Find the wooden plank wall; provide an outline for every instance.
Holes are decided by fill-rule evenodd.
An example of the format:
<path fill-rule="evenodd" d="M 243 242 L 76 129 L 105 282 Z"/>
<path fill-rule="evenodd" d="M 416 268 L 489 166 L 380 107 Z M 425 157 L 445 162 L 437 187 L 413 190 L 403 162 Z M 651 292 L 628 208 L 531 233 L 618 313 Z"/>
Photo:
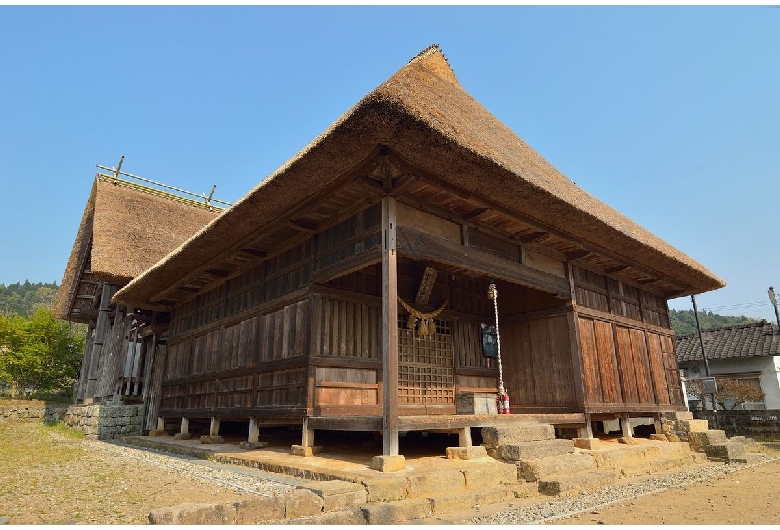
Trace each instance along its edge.
<path fill-rule="evenodd" d="M 565 314 L 523 322 L 516 322 L 500 327 L 505 386 L 510 396 L 510 403 L 514 412 L 532 411 L 538 409 L 576 410 L 578 406 L 575 390 L 568 317 Z"/>
<path fill-rule="evenodd" d="M 593 412 L 647 411 L 662 406 L 679 406 L 684 403 L 681 390 L 666 302 L 662 297 L 585 269 L 573 267 L 576 302 L 575 311 L 577 316 L 582 357 L 587 408 Z"/>

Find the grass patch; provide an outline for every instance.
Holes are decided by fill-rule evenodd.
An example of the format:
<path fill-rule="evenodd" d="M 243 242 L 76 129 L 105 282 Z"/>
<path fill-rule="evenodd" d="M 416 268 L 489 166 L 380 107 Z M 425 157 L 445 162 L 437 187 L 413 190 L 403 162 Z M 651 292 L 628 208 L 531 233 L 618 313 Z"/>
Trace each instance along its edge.
<path fill-rule="evenodd" d="M 45 427 L 48 431 L 67 438 L 74 439 L 82 439 L 86 436 L 83 431 L 79 429 L 70 427 L 64 423 L 60 421 L 50 424 L 46 424 Z"/>
<path fill-rule="evenodd" d="M 79 447 L 79 438 L 70 432 L 63 434 L 68 427 L 48 427 L 36 422 L 19 421 L 0 423 L 0 467 L 6 472 L 28 468 L 35 468 L 64 463 L 83 457 L 85 453 L 83 449 Z"/>

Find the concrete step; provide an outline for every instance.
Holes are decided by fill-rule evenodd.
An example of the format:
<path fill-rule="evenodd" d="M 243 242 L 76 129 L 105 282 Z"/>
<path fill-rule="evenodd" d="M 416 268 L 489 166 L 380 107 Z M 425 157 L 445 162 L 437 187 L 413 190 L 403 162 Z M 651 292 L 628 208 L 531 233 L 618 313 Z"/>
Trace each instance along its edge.
<path fill-rule="evenodd" d="M 555 432 L 554 427 L 550 424 L 530 424 L 517 427 L 483 427 L 481 432 L 483 443 L 486 447 L 493 448 L 500 446 L 525 442 L 555 439 Z"/>
<path fill-rule="evenodd" d="M 517 462 L 519 476 L 524 477 L 526 481 L 533 482 L 544 480 L 557 475 L 569 475 L 584 472 L 596 471 L 598 467 L 594 458 L 589 454 L 578 453 L 559 456 L 554 456 L 538 459 L 521 461 Z"/>
<path fill-rule="evenodd" d="M 614 483 L 616 475 L 613 471 L 604 470 L 565 476 L 560 476 L 538 481 L 539 492 L 546 495 L 573 494 L 585 490 L 595 490 Z"/>

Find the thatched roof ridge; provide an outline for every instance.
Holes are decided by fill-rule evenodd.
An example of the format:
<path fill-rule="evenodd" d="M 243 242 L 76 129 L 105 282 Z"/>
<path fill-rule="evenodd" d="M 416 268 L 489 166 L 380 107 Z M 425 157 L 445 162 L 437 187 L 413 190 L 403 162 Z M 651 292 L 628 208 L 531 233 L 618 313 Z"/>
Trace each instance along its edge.
<path fill-rule="evenodd" d="M 692 286 L 691 292 L 701 292 L 724 286 L 724 282 L 698 263 L 576 186 L 492 115 L 462 88 L 438 46 L 432 46 L 422 52 L 386 81 L 362 99 L 312 142 L 250 192 L 205 230 L 132 282 L 117 294 L 118 299 L 139 305 L 196 266 L 257 228 L 284 214 L 294 204 L 314 195 L 330 182 L 361 164 L 378 145 L 385 145 L 413 166 L 441 176 L 452 183 L 540 221 L 564 233 L 610 251 L 626 259 L 679 279 Z"/>
<path fill-rule="evenodd" d="M 109 176 L 99 174 L 94 182 L 63 277 L 54 312 L 58 318 L 67 318 L 76 293 L 85 262 L 89 258 L 91 272 L 101 280 L 122 286 L 146 270 L 201 229 L 221 213 L 222 209 L 216 208 L 152 188 Z"/>

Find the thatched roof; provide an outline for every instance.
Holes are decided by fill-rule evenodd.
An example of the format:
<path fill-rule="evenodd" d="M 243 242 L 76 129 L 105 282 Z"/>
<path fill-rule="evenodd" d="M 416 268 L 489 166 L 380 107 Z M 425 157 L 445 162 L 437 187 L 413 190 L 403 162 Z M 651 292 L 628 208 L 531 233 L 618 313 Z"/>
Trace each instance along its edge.
<path fill-rule="evenodd" d="M 215 222 L 119 292 L 116 298 L 135 305 L 149 304 L 150 298 L 196 267 L 237 241 L 250 236 L 251 231 L 280 217 L 294 205 L 316 194 L 329 183 L 360 165 L 380 145 L 386 146 L 410 164 L 476 194 L 489 197 L 500 205 L 539 220 L 576 240 L 583 240 L 625 258 L 628 263 L 640 263 L 688 286 L 681 294 L 698 293 L 722 287 L 725 283 L 697 262 L 582 190 L 558 171 L 468 94 L 458 82 L 449 64 L 437 46 L 432 46 L 421 53 L 385 82 L 363 98 L 310 144 L 252 190 Z"/>
<path fill-rule="evenodd" d="M 56 317 L 65 319 L 69 318 L 84 274 L 122 287 L 191 237 L 222 211 L 181 197 L 112 177 L 99 174 L 94 182 L 63 277 L 55 307 Z"/>
<path fill-rule="evenodd" d="M 773 325 L 764 320 L 757 322 L 716 328 L 702 331 L 702 335 L 708 360 L 713 360 L 771 356 L 780 356 L 780 335 Z M 701 350 L 701 344 L 698 334 L 692 334 L 675 337 L 675 350 L 679 362 L 696 361 L 703 361 Z"/>

